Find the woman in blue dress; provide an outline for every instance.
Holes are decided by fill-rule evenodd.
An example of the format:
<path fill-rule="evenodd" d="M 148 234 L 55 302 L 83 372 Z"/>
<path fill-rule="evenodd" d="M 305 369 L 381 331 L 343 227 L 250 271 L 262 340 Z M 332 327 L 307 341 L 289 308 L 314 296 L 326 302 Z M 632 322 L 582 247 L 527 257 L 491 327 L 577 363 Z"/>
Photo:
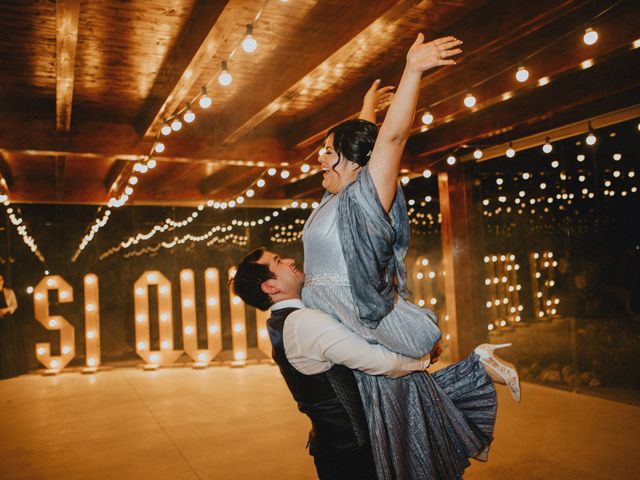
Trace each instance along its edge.
<path fill-rule="evenodd" d="M 425 44 L 421 33 L 408 51 L 405 70 L 379 133 L 374 123 L 354 119 L 334 127 L 327 135 L 320 160 L 324 171 L 322 182 L 328 193 L 306 223 L 303 236 L 306 281 L 302 294 L 305 305 L 329 313 L 369 341 L 379 343 L 400 354 L 417 358 L 429 354 L 441 337 L 434 313 L 407 301 L 406 276 L 403 260 L 408 246 L 409 230 L 405 201 L 397 182 L 401 156 L 409 134 L 415 111 L 422 74 L 432 68 L 456 63 L 451 57 L 460 53 L 461 41 L 447 36 Z M 430 375 L 421 371 L 396 380 L 355 371 L 365 409 L 379 479 L 444 480 L 460 479 L 471 458 L 486 460 L 492 436 L 497 406 L 494 381 L 507 384 L 519 401 L 519 385 L 516 369 L 492 355 L 496 345 L 480 345 L 464 360 Z"/>

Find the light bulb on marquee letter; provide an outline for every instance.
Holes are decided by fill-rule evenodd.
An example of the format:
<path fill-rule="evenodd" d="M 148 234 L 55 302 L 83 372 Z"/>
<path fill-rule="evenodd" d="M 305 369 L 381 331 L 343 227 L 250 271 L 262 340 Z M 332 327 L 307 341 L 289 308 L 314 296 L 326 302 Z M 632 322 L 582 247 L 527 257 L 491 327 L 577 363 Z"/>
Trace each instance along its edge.
<path fill-rule="evenodd" d="M 73 289 L 63 278 L 57 275 L 44 277 L 34 289 L 34 311 L 36 319 L 48 330 L 60 330 L 61 356 L 51 356 L 50 343 L 36 343 L 36 358 L 47 367 L 49 373 L 54 373 L 64 368 L 75 357 L 75 329 L 63 316 L 51 316 L 49 311 L 48 290 L 56 289 L 58 293 L 58 301 L 62 303 L 73 302 Z"/>
<path fill-rule="evenodd" d="M 183 333 L 183 342 L 185 351 L 194 361 L 194 368 L 204 368 L 215 356 L 220 350 L 215 350 L 218 346 L 216 341 L 209 341 L 207 349 L 199 349 L 198 344 L 197 321 L 195 303 L 195 284 L 193 271 L 189 269 L 183 269 L 180 275 L 180 288 L 182 301 L 181 305 Z M 207 314 L 207 329 L 213 324 L 211 316 Z"/>
<path fill-rule="evenodd" d="M 173 327 L 171 285 L 168 279 L 159 271 L 149 271 L 142 274 L 135 283 L 133 288 L 134 294 L 134 318 L 138 320 L 135 324 L 136 353 L 148 363 L 144 368 L 154 369 L 161 365 L 167 365 L 175 362 L 183 351 L 173 349 Z M 162 348 L 158 350 L 151 350 L 150 339 L 148 287 L 154 284 L 158 286 L 158 312 L 163 321 L 159 321 L 159 341 Z"/>
<path fill-rule="evenodd" d="M 245 305 L 240 298 L 234 295 L 233 290 L 229 288 L 230 307 L 232 331 L 232 346 L 235 367 L 244 365 L 247 355 L 247 343 L 246 328 Z M 228 272 L 229 278 L 233 278 L 235 272 L 235 268 L 231 267 Z"/>
<path fill-rule="evenodd" d="M 100 334 L 99 284 L 98 278 L 95 274 L 87 274 L 84 278 L 85 325 L 85 360 L 87 368 L 82 371 L 88 373 L 95 372 L 101 363 Z"/>
<path fill-rule="evenodd" d="M 205 288 L 206 306 L 207 334 L 209 349 L 211 352 L 211 358 L 214 358 L 222 349 L 221 322 L 221 312 L 219 271 L 215 268 L 208 268 L 205 272 Z"/>

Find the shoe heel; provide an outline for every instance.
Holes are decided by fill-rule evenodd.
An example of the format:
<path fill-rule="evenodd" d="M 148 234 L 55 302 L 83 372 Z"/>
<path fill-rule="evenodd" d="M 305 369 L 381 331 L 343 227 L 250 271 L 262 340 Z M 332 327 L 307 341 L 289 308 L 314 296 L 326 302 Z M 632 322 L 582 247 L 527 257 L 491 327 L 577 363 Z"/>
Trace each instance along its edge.
<path fill-rule="evenodd" d="M 513 365 L 496 357 L 493 352 L 497 349 L 513 346 L 510 342 L 505 344 L 483 344 L 476 347 L 475 352 L 479 357 L 482 364 L 487 368 L 489 368 L 502 378 L 515 401 L 520 402 L 521 396 L 519 376 L 517 371 Z"/>

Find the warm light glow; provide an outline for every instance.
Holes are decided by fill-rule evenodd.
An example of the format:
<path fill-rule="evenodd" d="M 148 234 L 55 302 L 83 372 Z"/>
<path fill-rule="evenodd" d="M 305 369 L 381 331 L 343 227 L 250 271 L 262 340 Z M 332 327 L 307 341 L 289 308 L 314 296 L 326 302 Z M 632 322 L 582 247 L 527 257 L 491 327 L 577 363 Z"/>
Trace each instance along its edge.
<path fill-rule="evenodd" d="M 476 149 L 473 153 L 474 158 L 477 159 L 481 159 L 483 155 L 483 153 L 481 149 L 477 148 Z"/>
<path fill-rule="evenodd" d="M 172 131 L 171 127 L 170 126 L 165 124 L 166 125 L 163 125 L 161 129 L 161 133 L 166 136 L 170 134 Z"/>
<path fill-rule="evenodd" d="M 516 79 L 520 82 L 525 82 L 529 77 L 529 73 L 527 69 L 523 66 L 520 66 L 517 71 L 515 77 L 516 75 Z"/>
<path fill-rule="evenodd" d="M 401 179 L 401 183 L 404 185 L 406 185 L 410 182 L 410 178 L 407 176 L 403 176 Z"/>
<path fill-rule="evenodd" d="M 306 173 L 310 171 L 310 166 L 308 164 L 304 163 L 300 166 L 302 173 Z"/>
<path fill-rule="evenodd" d="M 218 82 L 223 86 L 229 86 L 232 81 L 232 76 L 227 69 L 227 65 L 225 61 L 223 61 L 222 64 L 222 69 L 220 75 L 219 73 Z"/>
<path fill-rule="evenodd" d="M 476 99 L 471 93 L 467 93 L 464 99 L 464 104 L 467 108 L 471 108 L 475 106 L 476 104 Z"/>
<path fill-rule="evenodd" d="M 203 86 L 201 95 L 199 99 L 199 106 L 204 109 L 209 108 L 212 104 L 213 103 L 212 99 L 208 96 L 207 91 L 205 86 Z"/>
<path fill-rule="evenodd" d="M 427 169 L 426 168 L 423 172 L 423 176 L 424 178 L 428 178 L 432 176 L 432 174 L 431 170 Z"/>
<path fill-rule="evenodd" d="M 595 144 L 597 142 L 597 138 L 591 131 L 586 138 L 585 140 L 587 144 L 591 146 Z"/>
<path fill-rule="evenodd" d="M 510 144 L 505 153 L 508 158 L 512 158 L 514 157 L 516 152 L 515 151 Z"/>
<path fill-rule="evenodd" d="M 195 120 L 196 116 L 194 112 L 192 111 L 190 107 L 189 106 L 183 116 L 184 121 L 187 123 L 191 123 Z"/>
<path fill-rule="evenodd" d="M 430 125 L 433 121 L 433 115 L 429 112 L 428 111 L 424 113 L 421 118 L 423 124 L 426 125 Z"/>
<path fill-rule="evenodd" d="M 165 150 L 165 146 L 163 143 L 159 142 L 156 145 L 155 143 L 154 149 L 157 153 L 161 153 Z"/>
<path fill-rule="evenodd" d="M 182 128 L 182 124 L 179 119 L 175 118 L 171 123 L 171 129 L 174 131 L 178 131 Z"/>
<path fill-rule="evenodd" d="M 252 25 L 247 25 L 247 32 L 242 42 L 242 46 L 243 50 L 247 53 L 254 53 L 257 48 L 257 42 L 252 34 L 253 30 Z"/>
<path fill-rule="evenodd" d="M 456 163 L 456 157 L 453 155 L 449 155 L 446 160 L 448 164 L 452 166 L 453 165 Z"/>
<path fill-rule="evenodd" d="M 594 62 L 593 59 L 589 59 L 580 63 L 581 70 L 582 69 L 587 69 L 593 66 Z"/>
<path fill-rule="evenodd" d="M 550 78 L 547 76 L 543 76 L 545 77 L 541 77 L 538 81 L 538 86 L 543 86 L 547 85 L 550 81 Z"/>
<path fill-rule="evenodd" d="M 583 36 L 583 42 L 588 45 L 593 45 L 597 42 L 598 38 L 598 34 L 592 27 L 588 27 L 585 31 L 585 32 Z"/>
<path fill-rule="evenodd" d="M 548 154 L 549 153 L 553 150 L 553 147 L 548 138 L 547 139 L 545 142 L 545 143 L 542 148 L 543 152 Z"/>

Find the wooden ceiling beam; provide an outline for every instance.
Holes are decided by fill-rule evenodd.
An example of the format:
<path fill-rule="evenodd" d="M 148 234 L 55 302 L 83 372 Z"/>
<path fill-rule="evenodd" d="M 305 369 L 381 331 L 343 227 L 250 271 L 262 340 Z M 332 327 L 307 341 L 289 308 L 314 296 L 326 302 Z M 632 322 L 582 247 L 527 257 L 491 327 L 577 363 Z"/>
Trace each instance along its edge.
<path fill-rule="evenodd" d="M 529 35 L 538 31 L 563 18 L 568 18 L 588 2 L 572 0 L 557 1 L 551 0 L 541 0 L 537 2 L 515 2 L 508 0 L 498 0 L 487 7 L 479 9 L 474 16 L 466 17 L 456 24 L 449 27 L 438 26 L 439 32 L 425 32 L 431 37 L 446 35 L 454 35 L 464 40 L 464 54 L 459 64 L 454 67 L 437 69 L 424 76 L 421 87 L 419 106 L 434 98 L 429 92 L 435 82 L 442 84 L 449 90 L 464 88 L 470 84 L 455 85 L 448 77 L 466 78 L 465 82 L 476 82 L 476 72 L 470 72 L 465 76 L 464 69 L 472 70 L 473 64 L 489 59 L 489 64 L 496 61 L 492 59 L 501 51 L 510 47 L 521 39 L 524 34 Z M 287 132 L 290 146 L 301 148 L 318 141 L 329 128 L 357 115 L 361 106 L 363 96 L 370 85 L 371 78 L 354 85 L 329 106 L 305 119 L 298 119 Z M 372 72 L 372 78 L 381 78 L 386 85 L 400 78 L 405 62 L 403 58 L 386 67 L 382 72 Z"/>
<path fill-rule="evenodd" d="M 454 122 L 447 123 L 410 138 L 407 148 L 421 159 L 412 168 L 420 168 L 432 161 L 437 161 L 446 152 L 463 145 L 502 143 L 507 138 L 514 139 L 545 129 L 552 128 L 634 104 L 640 101 L 640 78 L 628 74 L 628 66 L 640 61 L 640 49 L 627 50 L 584 71 L 576 70 L 543 87 L 530 90 L 527 94 L 517 96 L 507 101 L 497 103 Z M 606 83 L 606 89 L 599 88 Z"/>
<path fill-rule="evenodd" d="M 66 134 L 70 131 L 74 84 L 76 50 L 78 35 L 78 29 L 80 5 L 80 0 L 56 0 L 56 130 L 58 134 Z"/>
<path fill-rule="evenodd" d="M 228 29 L 236 26 L 227 21 L 223 25 L 219 25 L 218 21 L 229 2 L 228 0 L 196 0 L 192 13 L 184 30 L 159 72 L 153 87 L 135 122 L 136 129 L 140 137 L 145 137 L 153 134 L 153 130 L 164 117 L 170 116 L 196 82 L 215 54 L 217 45 L 225 36 Z"/>
<path fill-rule="evenodd" d="M 225 126 L 220 134 L 224 144 L 233 144 L 280 109 L 281 106 L 299 90 L 300 84 L 308 74 L 319 68 L 333 55 L 346 45 L 355 40 L 358 34 L 393 9 L 405 11 L 416 3 L 414 0 L 378 0 L 363 8 L 360 1 L 318 3 L 307 16 L 313 23 L 302 24 L 291 35 L 292 43 L 287 45 L 287 49 L 297 52 L 298 58 L 303 59 L 287 71 L 279 72 L 275 75 L 268 64 L 262 72 L 256 72 L 256 77 L 270 76 L 269 81 L 263 82 L 262 87 L 236 110 L 242 113 L 235 116 L 229 124 Z M 302 32 L 310 29 L 325 30 L 330 28 L 330 33 L 317 35 L 311 43 Z"/>

